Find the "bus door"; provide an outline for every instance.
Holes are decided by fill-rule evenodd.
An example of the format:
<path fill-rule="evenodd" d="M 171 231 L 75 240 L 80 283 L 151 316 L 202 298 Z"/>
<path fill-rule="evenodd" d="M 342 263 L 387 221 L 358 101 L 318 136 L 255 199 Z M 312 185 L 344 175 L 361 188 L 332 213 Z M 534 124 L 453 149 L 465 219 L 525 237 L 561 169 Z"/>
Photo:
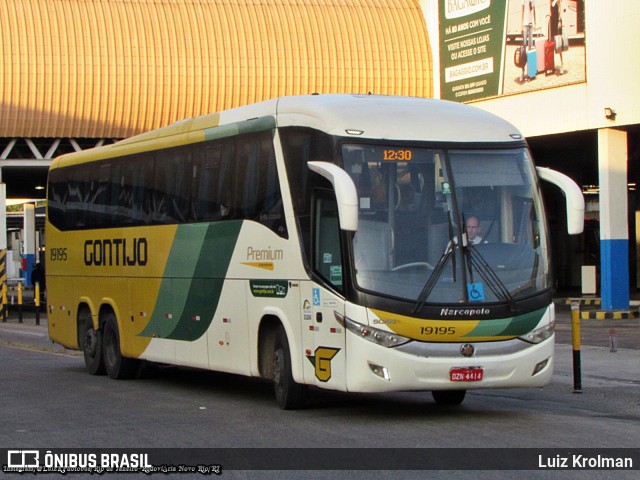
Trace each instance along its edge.
<path fill-rule="evenodd" d="M 336 318 L 336 313 L 344 316 L 345 302 L 342 296 L 344 271 L 341 244 L 341 234 L 335 197 L 329 193 L 316 195 L 313 211 L 312 242 L 313 269 L 320 281 L 306 282 L 302 289 L 303 315 L 303 343 L 307 359 L 304 378 L 309 382 L 312 375 L 314 384 L 323 387 L 344 390 L 346 381 L 345 368 L 345 331 Z"/>

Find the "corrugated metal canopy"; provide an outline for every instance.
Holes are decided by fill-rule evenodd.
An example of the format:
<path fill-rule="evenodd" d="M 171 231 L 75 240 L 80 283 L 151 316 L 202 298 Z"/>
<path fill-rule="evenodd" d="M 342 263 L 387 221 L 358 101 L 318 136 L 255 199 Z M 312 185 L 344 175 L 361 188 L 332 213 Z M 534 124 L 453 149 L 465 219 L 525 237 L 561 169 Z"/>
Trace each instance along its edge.
<path fill-rule="evenodd" d="M 429 97 L 433 94 L 431 54 L 423 14 L 416 0 L 3 0 L 0 4 L 0 137 L 125 137 L 171 123 L 176 120 L 285 95 L 313 93 L 368 93 Z"/>

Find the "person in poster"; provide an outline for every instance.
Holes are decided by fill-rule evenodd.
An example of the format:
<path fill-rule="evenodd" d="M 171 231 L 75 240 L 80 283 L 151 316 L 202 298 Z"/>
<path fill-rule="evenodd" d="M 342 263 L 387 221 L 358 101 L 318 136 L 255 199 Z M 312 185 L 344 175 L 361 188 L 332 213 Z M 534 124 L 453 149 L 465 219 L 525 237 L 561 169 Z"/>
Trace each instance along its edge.
<path fill-rule="evenodd" d="M 550 38 L 553 39 L 562 34 L 562 19 L 561 15 L 562 9 L 562 0 L 552 0 L 550 4 L 550 17 L 549 22 L 550 34 Z M 564 63 L 563 59 L 562 48 L 556 49 L 556 51 L 559 55 L 560 59 L 559 67 L 556 69 L 560 76 L 568 72 L 564 69 Z"/>
<path fill-rule="evenodd" d="M 586 82 L 586 59 L 585 0 L 535 0 L 530 3 L 535 10 L 535 20 L 532 15 L 526 22 L 525 13 L 534 14 L 524 8 L 529 6 L 529 0 L 503 0 L 507 11 L 507 25 L 505 39 L 505 62 L 501 65 L 503 78 L 501 95 L 517 94 Z M 525 65 L 524 82 L 522 69 L 521 52 L 527 48 L 526 30 L 525 22 L 532 25 L 532 40 L 535 53 L 539 73 L 545 74 L 535 76 L 535 81 L 529 81 L 529 63 Z M 535 47 L 537 41 L 545 39 L 545 43 L 554 42 L 554 49 L 552 54 L 553 62 L 549 61 L 549 55 L 544 59 L 545 69 L 540 69 L 540 52 Z"/>
<path fill-rule="evenodd" d="M 586 82 L 586 63 L 585 0 L 439 0 L 439 13 L 441 98 L 461 102 L 471 102 L 506 95 L 519 94 Z M 541 39 L 555 41 L 554 66 L 534 73 L 535 81 L 530 81 L 526 51 L 528 47 L 538 57 L 535 42 Z M 560 49 L 556 32 L 562 40 Z"/>

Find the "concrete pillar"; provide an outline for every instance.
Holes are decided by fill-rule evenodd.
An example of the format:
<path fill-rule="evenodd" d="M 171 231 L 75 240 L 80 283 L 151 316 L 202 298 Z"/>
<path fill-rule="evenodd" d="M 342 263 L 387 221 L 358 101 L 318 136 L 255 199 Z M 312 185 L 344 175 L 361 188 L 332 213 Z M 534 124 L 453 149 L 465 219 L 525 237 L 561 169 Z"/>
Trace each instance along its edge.
<path fill-rule="evenodd" d="M 24 240 L 23 265 L 25 268 L 24 274 L 25 282 L 25 286 L 31 286 L 31 273 L 35 265 L 36 253 L 36 240 L 35 217 L 35 204 L 31 203 L 24 203 L 24 213 L 23 228 Z"/>
<path fill-rule="evenodd" d="M 623 131 L 612 129 L 601 129 L 598 133 L 598 147 L 600 214 L 600 230 L 601 278 L 602 308 L 606 310 L 629 308 L 629 282 L 627 180 L 627 134 Z"/>
<path fill-rule="evenodd" d="M 6 185 L 0 181 L 0 286 L 7 281 L 7 239 L 6 212 Z"/>

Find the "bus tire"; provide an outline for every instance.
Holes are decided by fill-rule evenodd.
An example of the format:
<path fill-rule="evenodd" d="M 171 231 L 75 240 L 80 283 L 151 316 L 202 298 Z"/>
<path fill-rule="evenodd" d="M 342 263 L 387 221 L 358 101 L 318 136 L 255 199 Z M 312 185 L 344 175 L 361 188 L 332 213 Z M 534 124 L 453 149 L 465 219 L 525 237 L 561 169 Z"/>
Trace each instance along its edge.
<path fill-rule="evenodd" d="M 466 390 L 443 390 L 439 391 L 432 391 L 432 395 L 437 405 L 452 406 L 457 406 L 462 404 L 466 394 Z"/>
<path fill-rule="evenodd" d="M 103 353 L 105 368 L 109 377 L 113 379 L 128 379 L 137 376 L 140 370 L 140 360 L 128 358 L 122 356 L 120 348 L 120 341 L 118 328 L 116 318 L 113 312 L 106 313 L 102 329 L 103 329 Z"/>
<path fill-rule="evenodd" d="M 78 339 L 79 343 L 79 347 L 83 352 L 84 356 L 85 366 L 89 374 L 94 375 L 103 375 L 106 373 L 103 356 L 103 349 L 102 332 L 94 329 L 90 311 L 85 308 L 79 310 L 78 318 L 79 334 Z"/>
<path fill-rule="evenodd" d="M 290 410 L 302 408 L 305 404 L 306 386 L 295 382 L 292 375 L 291 364 L 291 355 L 286 334 L 284 327 L 280 326 L 277 332 L 274 351 L 273 379 L 275 392 L 276 400 L 280 408 L 284 410 Z"/>

